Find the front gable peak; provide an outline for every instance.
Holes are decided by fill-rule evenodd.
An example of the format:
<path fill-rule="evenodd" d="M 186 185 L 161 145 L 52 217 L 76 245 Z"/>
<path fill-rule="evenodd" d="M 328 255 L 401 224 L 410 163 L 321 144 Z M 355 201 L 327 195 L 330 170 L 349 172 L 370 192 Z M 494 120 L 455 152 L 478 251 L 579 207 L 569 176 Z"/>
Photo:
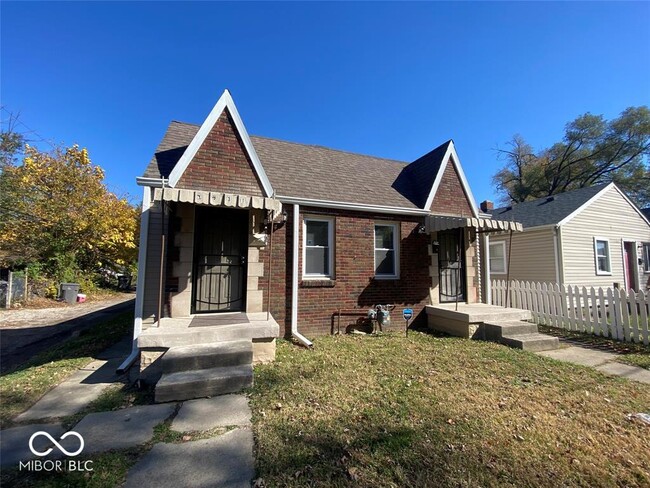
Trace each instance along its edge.
<path fill-rule="evenodd" d="M 229 91 L 225 90 L 174 167 L 169 176 L 169 184 L 172 188 L 177 186 L 193 160 L 211 134 L 219 133 L 218 123 L 231 126 L 240 140 L 243 151 L 250 164 L 261 189 L 266 197 L 273 196 L 274 191 L 252 143 Z"/>

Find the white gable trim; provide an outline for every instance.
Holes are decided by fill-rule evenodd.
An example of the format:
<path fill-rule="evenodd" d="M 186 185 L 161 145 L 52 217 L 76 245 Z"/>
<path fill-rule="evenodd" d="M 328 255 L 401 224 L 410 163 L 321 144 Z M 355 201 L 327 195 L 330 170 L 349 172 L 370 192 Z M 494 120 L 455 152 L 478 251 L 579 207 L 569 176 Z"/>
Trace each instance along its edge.
<path fill-rule="evenodd" d="M 459 176 L 465 195 L 469 202 L 473 216 L 478 219 L 478 208 L 459 160 L 453 141 L 451 141 L 443 158 L 442 164 L 439 169 L 426 202 L 424 209 L 429 211 L 430 209 L 437 191 L 450 158 L 452 158 L 452 162 Z"/>
<path fill-rule="evenodd" d="M 227 108 L 234 122 L 237 131 L 242 140 L 245 149 L 252 162 L 255 171 L 262 185 L 266 197 L 271 197 L 273 194 L 273 189 L 256 152 L 233 100 L 228 90 L 225 90 L 181 157 L 170 174 L 169 179 L 169 186 L 175 187 L 192 160 L 225 109 Z"/>
<path fill-rule="evenodd" d="M 615 189 L 646 223 L 650 226 L 650 222 L 637 207 L 627 196 L 623 191 L 622 191 L 612 182 L 607 185 L 590 199 L 558 223 L 557 226 L 562 226 L 570 221 L 595 202 L 611 189 Z"/>

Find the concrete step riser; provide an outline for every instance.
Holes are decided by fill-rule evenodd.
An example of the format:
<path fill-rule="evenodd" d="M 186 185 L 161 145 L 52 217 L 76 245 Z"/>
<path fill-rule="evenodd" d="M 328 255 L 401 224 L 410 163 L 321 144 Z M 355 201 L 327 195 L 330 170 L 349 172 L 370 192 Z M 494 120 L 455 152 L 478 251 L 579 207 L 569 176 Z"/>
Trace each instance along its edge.
<path fill-rule="evenodd" d="M 501 338 L 500 342 L 507 346 L 531 352 L 535 352 L 558 349 L 559 347 L 559 342 L 558 338 L 549 336 L 545 338 L 533 339 L 529 340 L 525 339 L 521 339 L 516 337 L 505 337 Z"/>
<path fill-rule="evenodd" d="M 155 392 L 155 401 L 160 403 L 164 402 L 188 400 L 198 398 L 216 396 L 240 391 L 253 385 L 253 374 L 246 375 L 214 378 L 207 378 L 179 384 L 157 386 Z"/>
<path fill-rule="evenodd" d="M 487 323 L 483 324 L 484 336 L 486 340 L 495 341 L 499 341 L 504 335 L 511 336 L 536 333 L 538 332 L 538 328 L 536 324 L 522 322 L 519 324 L 511 324 L 503 325 Z"/>
<path fill-rule="evenodd" d="M 238 326 L 226 326 L 210 328 L 208 327 L 199 327 L 188 329 L 182 329 L 174 333 L 164 330 L 157 333 L 153 331 L 145 334 L 138 338 L 138 346 L 142 348 L 151 347 L 166 347 L 189 346 L 197 344 L 215 343 L 220 342 L 275 337 L 279 336 L 279 331 L 278 326 L 260 326 L 252 325 L 245 328 Z"/>
<path fill-rule="evenodd" d="M 241 350 L 218 352 L 201 354 L 194 356 L 172 356 L 167 353 L 163 356 L 162 362 L 163 374 L 184 371 L 189 371 L 232 366 L 251 364 L 253 356 L 252 349 L 247 350 Z"/>

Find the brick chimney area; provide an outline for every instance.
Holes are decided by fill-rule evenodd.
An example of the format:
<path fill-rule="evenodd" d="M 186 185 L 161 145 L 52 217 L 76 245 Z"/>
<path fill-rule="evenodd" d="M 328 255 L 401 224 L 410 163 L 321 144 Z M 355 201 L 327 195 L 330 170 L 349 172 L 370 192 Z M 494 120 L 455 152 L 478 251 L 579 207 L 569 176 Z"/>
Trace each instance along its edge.
<path fill-rule="evenodd" d="M 481 202 L 480 207 L 481 211 L 484 212 L 491 212 L 494 208 L 494 204 L 493 202 L 489 200 L 484 200 L 486 201 Z"/>

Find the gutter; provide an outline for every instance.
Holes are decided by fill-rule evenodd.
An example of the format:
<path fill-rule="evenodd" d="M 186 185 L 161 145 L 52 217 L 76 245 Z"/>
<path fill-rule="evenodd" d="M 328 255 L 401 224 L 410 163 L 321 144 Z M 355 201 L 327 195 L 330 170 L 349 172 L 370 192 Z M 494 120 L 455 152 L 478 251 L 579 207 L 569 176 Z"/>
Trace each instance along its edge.
<path fill-rule="evenodd" d="M 148 187 L 161 188 L 165 186 L 169 181 L 164 178 L 138 177 L 136 177 L 136 181 L 137 185 L 142 186 Z"/>
<path fill-rule="evenodd" d="M 377 205 L 352 203 L 346 202 L 312 199 L 284 196 L 275 197 L 284 204 L 302 205 L 307 205 L 325 208 L 342 209 L 370 212 L 382 213 L 398 215 L 429 215 L 431 211 L 424 209 L 416 209 L 401 207 L 393 207 Z"/>
<path fill-rule="evenodd" d="M 313 348 L 313 343 L 298 332 L 298 278 L 299 268 L 298 264 L 299 258 L 299 204 L 295 203 L 293 205 L 293 247 L 292 278 L 291 322 L 291 335 L 299 341 L 303 345 L 309 348 Z"/>
<path fill-rule="evenodd" d="M 140 229 L 140 235 L 138 261 L 138 274 L 136 286 L 135 313 L 133 335 L 132 350 L 130 354 L 117 369 L 117 373 L 121 374 L 128 370 L 138 357 L 139 353 L 139 349 L 137 345 L 137 340 L 142 330 L 143 300 L 144 291 L 145 271 L 149 222 L 149 217 L 151 202 L 151 188 L 144 185 L 143 193 Z"/>

